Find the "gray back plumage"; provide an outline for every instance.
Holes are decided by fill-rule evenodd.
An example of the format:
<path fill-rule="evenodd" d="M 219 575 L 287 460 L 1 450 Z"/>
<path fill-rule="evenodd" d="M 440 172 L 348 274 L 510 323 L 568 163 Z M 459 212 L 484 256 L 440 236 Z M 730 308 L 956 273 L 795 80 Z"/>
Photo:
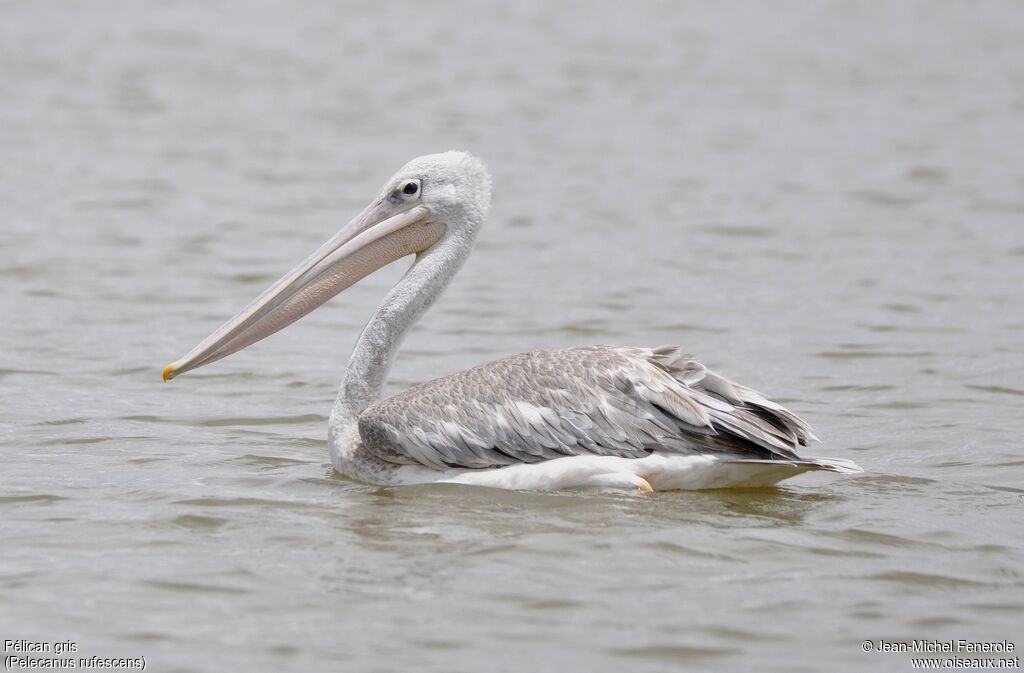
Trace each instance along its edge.
<path fill-rule="evenodd" d="M 432 468 L 485 468 L 578 455 L 607 455 L 634 458 L 657 452 L 681 454 L 723 453 L 750 459 L 798 460 L 794 450 L 815 438 L 809 426 L 794 414 L 752 390 L 718 376 L 673 345 L 653 349 L 592 346 L 517 354 L 419 385 L 369 406 L 359 416 L 358 429 L 366 449 L 381 459 L 393 463 L 421 465 Z"/>

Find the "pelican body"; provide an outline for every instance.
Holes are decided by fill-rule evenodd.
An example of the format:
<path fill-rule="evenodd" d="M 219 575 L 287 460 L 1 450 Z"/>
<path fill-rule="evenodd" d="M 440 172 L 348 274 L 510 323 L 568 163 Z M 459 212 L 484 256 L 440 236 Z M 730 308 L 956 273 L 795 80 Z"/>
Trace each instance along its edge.
<path fill-rule="evenodd" d="M 649 348 L 594 346 L 521 353 L 413 387 L 393 397 L 381 399 L 387 376 L 407 331 L 440 295 L 469 254 L 490 209 L 490 177 L 481 160 L 461 151 L 414 158 L 386 182 L 375 200 L 336 235 L 186 355 L 163 370 L 165 380 L 228 356 L 291 324 L 365 276 L 401 257 L 415 255 L 415 262 L 382 301 L 360 335 L 344 373 L 329 424 L 329 452 L 335 469 L 355 480 L 383 486 L 446 482 L 526 490 L 596 487 L 639 491 L 768 486 L 806 471 L 861 472 L 854 462 L 834 458 L 800 457 L 795 451 L 816 439 L 808 425 L 796 415 L 753 390 L 711 372 L 676 346 Z"/>

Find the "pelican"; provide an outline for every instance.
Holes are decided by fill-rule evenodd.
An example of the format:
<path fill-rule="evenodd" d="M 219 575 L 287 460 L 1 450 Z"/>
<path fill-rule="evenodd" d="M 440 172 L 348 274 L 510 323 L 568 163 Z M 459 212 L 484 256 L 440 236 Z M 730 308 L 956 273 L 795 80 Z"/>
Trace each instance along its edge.
<path fill-rule="evenodd" d="M 490 209 L 491 178 L 483 162 L 468 153 L 453 151 L 414 158 L 385 183 L 376 198 L 343 229 L 187 354 L 164 369 L 164 381 L 235 353 L 296 321 L 370 273 L 402 257 L 415 254 L 415 261 L 376 309 L 360 335 L 345 370 L 329 421 L 328 444 L 333 467 L 353 480 L 383 486 L 446 482 L 521 490 L 552 490 L 585 487 L 624 489 L 641 493 L 665 490 L 769 486 L 806 471 L 862 472 L 854 462 L 842 459 L 798 456 L 797 449 L 816 439 L 809 425 L 790 411 L 753 390 L 714 373 L 675 345 L 654 348 L 595 346 L 533 351 L 514 355 L 418 385 L 389 398 L 380 399 L 388 374 L 407 331 L 434 303 L 466 259 Z"/>

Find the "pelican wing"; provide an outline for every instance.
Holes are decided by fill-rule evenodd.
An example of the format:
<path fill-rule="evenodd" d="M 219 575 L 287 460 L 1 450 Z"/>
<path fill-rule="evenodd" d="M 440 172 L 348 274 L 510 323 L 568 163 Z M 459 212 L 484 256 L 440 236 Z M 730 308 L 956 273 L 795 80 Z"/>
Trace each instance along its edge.
<path fill-rule="evenodd" d="M 686 454 L 720 453 L 751 460 L 799 460 L 793 449 L 815 439 L 808 425 L 789 411 L 752 390 L 717 375 L 673 345 L 653 349 L 596 346 L 522 353 L 428 382 L 370 406 L 359 416 L 359 431 L 366 448 L 381 459 L 395 463 L 419 464 L 432 468 L 485 468 L 578 455 L 645 456 L 653 452 Z"/>

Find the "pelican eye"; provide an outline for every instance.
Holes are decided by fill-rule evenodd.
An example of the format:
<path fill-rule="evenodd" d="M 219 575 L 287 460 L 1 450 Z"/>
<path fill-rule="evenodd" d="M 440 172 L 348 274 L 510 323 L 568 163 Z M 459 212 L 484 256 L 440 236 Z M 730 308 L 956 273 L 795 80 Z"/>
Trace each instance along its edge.
<path fill-rule="evenodd" d="M 407 196 L 414 196 L 419 193 L 420 188 L 420 184 L 418 180 L 407 180 L 400 189 L 402 193 Z"/>

